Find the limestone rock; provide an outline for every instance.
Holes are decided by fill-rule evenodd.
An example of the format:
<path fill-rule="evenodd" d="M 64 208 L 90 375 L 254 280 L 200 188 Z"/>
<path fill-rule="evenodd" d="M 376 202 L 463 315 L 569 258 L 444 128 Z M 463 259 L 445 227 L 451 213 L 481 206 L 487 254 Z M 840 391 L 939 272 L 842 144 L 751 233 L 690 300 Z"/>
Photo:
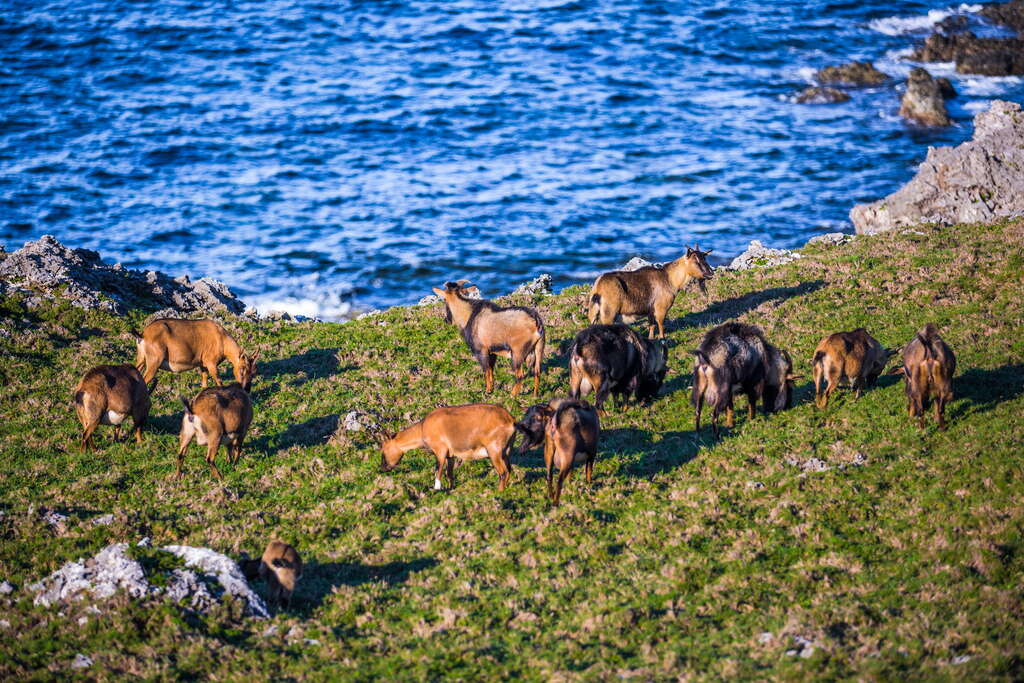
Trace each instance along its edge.
<path fill-rule="evenodd" d="M 752 240 L 745 251 L 733 259 L 728 268 L 732 270 L 743 270 L 758 267 L 769 267 L 783 264 L 801 258 L 801 255 L 790 250 L 769 248 L 764 246 L 759 240 Z"/>
<path fill-rule="evenodd" d="M 906 91 L 901 99 L 900 115 L 912 122 L 927 126 L 949 126 L 952 122 L 945 107 L 944 98 L 939 84 L 924 68 L 916 67 L 910 73 Z"/>

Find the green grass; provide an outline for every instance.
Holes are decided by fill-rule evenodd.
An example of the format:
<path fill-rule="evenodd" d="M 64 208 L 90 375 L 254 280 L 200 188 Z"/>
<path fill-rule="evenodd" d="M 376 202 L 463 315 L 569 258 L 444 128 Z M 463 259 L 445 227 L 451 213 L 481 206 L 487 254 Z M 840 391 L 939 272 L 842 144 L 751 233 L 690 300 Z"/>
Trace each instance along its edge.
<path fill-rule="evenodd" d="M 560 509 L 545 501 L 540 452 L 515 460 L 512 486 L 499 495 L 490 463 L 474 462 L 458 468 L 453 492 L 433 492 L 432 455 L 411 451 L 394 472 L 381 475 L 379 450 L 367 435 L 338 428 L 348 410 L 378 410 L 397 428 L 440 405 L 484 400 L 481 374 L 454 327 L 443 324 L 438 307 L 400 308 L 347 324 L 226 322 L 246 348 L 266 346 L 254 387 L 255 417 L 243 459 L 233 468 L 221 454 L 224 484 L 214 481 L 194 444 L 181 482 L 173 479 L 181 394 L 198 390 L 197 374 L 161 375 L 143 445 L 111 442 L 111 428 L 100 427 L 95 455 L 80 454 L 70 392 L 80 374 L 100 362 L 132 362 L 135 345 L 124 333 L 143 324 L 142 311 L 123 318 L 65 308 L 25 311 L 16 300 L 0 301 L 3 390 L 0 400 L 0 576 L 18 589 L 0 600 L 0 679 L 64 676 L 77 652 L 96 661 L 84 676 L 348 678 L 706 678 L 1019 679 L 1024 675 L 1024 281 L 1024 221 L 990 226 L 921 229 L 805 249 L 805 258 L 777 268 L 719 275 L 709 285 L 710 300 L 684 291 L 670 314 L 670 371 L 661 395 L 649 406 L 613 411 L 605 418 L 594 483 L 567 482 Z M 859 400 L 841 391 L 825 412 L 813 407 L 809 380 L 802 381 L 793 410 L 747 422 L 744 410 L 719 441 L 693 432 L 688 351 L 712 325 L 735 319 L 761 325 L 771 341 L 791 351 L 801 374 L 822 334 L 864 325 L 886 346 L 903 345 L 924 322 L 935 322 L 959 358 L 948 431 L 918 430 L 907 417 L 902 384 L 888 376 Z M 245 619 L 231 602 L 205 617 L 165 603 L 112 598 L 94 615 L 81 604 L 35 608 L 24 586 L 113 542 L 136 542 L 146 535 L 156 546 L 178 543 L 257 555 L 271 536 L 293 543 L 307 566 L 292 607 L 269 622 Z M 583 326 L 584 287 L 536 302 L 549 331 L 543 397 L 565 393 L 568 373 L 554 350 Z M 520 416 L 533 397 L 509 398 L 511 376 L 504 360 L 493 399 Z M 53 530 L 39 517 L 40 506 L 70 515 L 64 530 Z M 798 465 L 814 457 L 830 466 L 825 472 L 804 472 Z M 795 636 L 813 641 L 815 650 L 801 658 Z M 109 512 L 115 523 L 96 527 L 90 519 Z"/>

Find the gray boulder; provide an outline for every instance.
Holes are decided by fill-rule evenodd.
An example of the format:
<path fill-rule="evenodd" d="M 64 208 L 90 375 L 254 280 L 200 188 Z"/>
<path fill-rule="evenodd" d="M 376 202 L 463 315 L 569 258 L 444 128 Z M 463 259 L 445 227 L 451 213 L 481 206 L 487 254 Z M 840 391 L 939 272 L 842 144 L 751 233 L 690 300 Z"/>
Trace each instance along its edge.
<path fill-rule="evenodd" d="M 879 201 L 855 206 L 849 214 L 858 234 L 871 234 L 922 223 L 946 224 L 988 222 L 1001 218 L 1024 215 L 1024 116 L 1018 103 L 994 100 L 988 111 L 976 114 L 974 138 L 956 147 L 930 148 L 915 177 L 898 191 Z"/>
<path fill-rule="evenodd" d="M 880 85 L 885 83 L 889 80 L 889 76 L 879 70 L 870 62 L 854 62 L 841 65 L 824 67 L 815 74 L 815 80 L 822 84 L 842 85 L 859 87 Z"/>
<path fill-rule="evenodd" d="M 634 271 L 644 267 L 659 265 L 651 262 L 650 262 L 640 257 L 635 256 L 618 269 L 621 271 Z"/>
<path fill-rule="evenodd" d="M 899 114 L 912 122 L 926 126 L 947 126 L 952 124 L 945 106 L 942 86 L 924 68 L 914 67 L 910 73 L 907 84 L 907 88 L 901 100 Z"/>
<path fill-rule="evenodd" d="M 544 273 L 534 279 L 517 287 L 511 294 L 514 295 L 524 294 L 534 296 L 544 296 L 552 294 L 552 275 Z"/>
<path fill-rule="evenodd" d="M 0 263 L 0 282 L 8 283 L 6 289 L 29 290 L 34 296 L 29 298 L 30 305 L 49 299 L 63 298 L 75 306 L 86 309 L 103 309 L 121 315 L 131 308 L 150 310 L 170 308 L 182 313 L 205 313 L 219 311 L 241 314 L 246 308 L 224 283 L 204 277 L 194 283 L 186 276 L 174 278 L 157 271 L 138 271 L 105 263 L 96 251 L 68 248 L 49 234 L 34 242 L 26 243 L 23 248 L 7 255 Z"/>
<path fill-rule="evenodd" d="M 800 254 L 790 250 L 769 248 L 764 246 L 759 240 L 752 240 L 745 251 L 733 259 L 728 268 L 732 270 L 742 270 L 759 267 L 769 267 L 783 264 L 801 258 Z"/>

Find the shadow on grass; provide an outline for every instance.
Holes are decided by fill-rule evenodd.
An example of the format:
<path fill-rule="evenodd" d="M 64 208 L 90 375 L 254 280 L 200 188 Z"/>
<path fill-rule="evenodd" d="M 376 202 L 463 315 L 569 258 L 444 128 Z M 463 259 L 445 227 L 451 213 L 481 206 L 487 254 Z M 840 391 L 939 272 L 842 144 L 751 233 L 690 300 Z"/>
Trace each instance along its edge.
<path fill-rule="evenodd" d="M 947 422 L 994 408 L 997 404 L 1015 399 L 1024 394 L 1024 364 L 1016 364 L 993 369 L 972 369 L 953 379 L 954 401 L 947 416 Z"/>
<path fill-rule="evenodd" d="M 665 327 L 667 333 L 688 327 L 699 327 L 732 319 L 752 310 L 769 301 L 780 303 L 794 297 L 814 292 L 825 285 L 824 280 L 812 280 L 788 287 L 779 287 L 753 292 L 714 303 L 701 312 L 688 314 L 674 320 L 666 321 Z"/>
<path fill-rule="evenodd" d="M 396 561 L 381 565 L 366 565 L 358 563 L 336 562 L 320 562 L 312 560 L 304 564 L 302 577 L 293 597 L 291 613 L 304 617 L 310 616 L 338 586 L 358 586 L 370 583 L 380 583 L 387 587 L 393 587 L 406 582 L 412 574 L 435 567 L 440 563 L 430 556 L 409 561 Z"/>
<path fill-rule="evenodd" d="M 601 431 L 601 448 L 616 453 L 622 458 L 617 473 L 630 477 L 646 478 L 675 469 L 688 463 L 696 457 L 700 444 L 692 431 L 670 431 L 660 433 L 661 440 L 654 442 L 649 431 L 632 428 L 618 428 Z"/>
<path fill-rule="evenodd" d="M 279 451 L 295 446 L 307 447 L 323 444 L 329 436 L 336 432 L 340 419 L 340 415 L 334 414 L 310 419 L 298 424 L 291 425 L 282 432 L 263 435 L 249 443 L 249 448 L 263 452 Z"/>
<path fill-rule="evenodd" d="M 259 374 L 265 377 L 275 377 L 285 374 L 296 374 L 303 371 L 309 379 L 317 379 L 329 377 L 343 371 L 357 369 L 352 365 L 341 367 L 337 359 L 338 348 L 323 348 L 321 349 L 311 349 L 300 354 L 287 358 L 260 362 L 258 366 Z"/>

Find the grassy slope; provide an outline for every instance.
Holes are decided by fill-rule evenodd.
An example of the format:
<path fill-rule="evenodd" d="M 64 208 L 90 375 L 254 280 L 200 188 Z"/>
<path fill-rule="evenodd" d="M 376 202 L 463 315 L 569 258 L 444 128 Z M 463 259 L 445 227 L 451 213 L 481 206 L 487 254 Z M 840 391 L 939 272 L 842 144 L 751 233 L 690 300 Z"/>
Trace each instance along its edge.
<path fill-rule="evenodd" d="M 0 575 L 19 587 L 0 607 L 17 638 L 0 638 L 0 678 L 64 670 L 79 651 L 97 661 L 89 673 L 239 677 L 248 671 L 298 676 L 341 672 L 352 678 L 453 676 L 608 677 L 625 673 L 655 679 L 685 674 L 750 677 L 863 676 L 1021 677 L 1024 673 L 1024 556 L 1021 455 L 1024 438 L 1024 221 L 991 227 L 936 229 L 859 239 L 849 246 L 809 248 L 804 259 L 777 269 L 721 275 L 710 286 L 711 304 L 684 292 L 670 315 L 673 347 L 667 386 L 653 405 L 611 413 L 606 420 L 592 489 L 574 477 L 556 510 L 544 499 L 539 452 L 516 461 L 511 489 L 497 495 L 495 474 L 485 461 L 461 466 L 454 492 L 432 492 L 432 456 L 411 452 L 392 474 L 380 474 L 378 450 L 365 437 L 338 429 L 339 414 L 364 407 L 392 411 L 396 426 L 440 405 L 482 400 L 482 377 L 454 330 L 432 309 L 401 308 L 346 325 L 229 323 L 244 341 L 268 345 L 254 392 L 256 416 L 247 451 L 238 467 L 224 466 L 225 486 L 212 480 L 194 444 L 182 482 L 171 479 L 180 411 L 177 394 L 197 390 L 197 375 L 162 375 L 144 445 L 110 444 L 110 428 L 101 428 L 100 453 L 83 457 L 73 445 L 78 430 L 68 398 L 77 376 L 94 363 L 132 360 L 134 346 L 121 332 L 141 325 L 142 313 L 126 319 L 72 310 L 26 313 L 6 301 L 0 324 L 14 335 L 0 339 L 7 383 L 1 401 Z M 865 326 L 886 345 L 902 345 L 926 320 L 937 322 L 959 359 L 950 430 L 919 432 L 906 417 L 902 385 L 887 377 L 857 402 L 844 391 L 826 412 L 815 410 L 806 381 L 791 412 L 739 423 L 718 442 L 692 431 L 687 351 L 711 325 L 735 318 L 763 326 L 769 339 L 790 350 L 801 373 L 822 332 Z M 239 618 L 233 605 L 204 618 L 167 605 L 135 605 L 116 597 L 96 616 L 77 604 L 59 611 L 33 607 L 22 587 L 63 564 L 115 541 L 200 544 L 230 553 L 258 551 L 275 534 L 297 545 L 308 566 L 294 610 L 275 616 L 276 634 L 265 636 L 266 623 Z M 539 302 L 552 348 L 582 327 L 582 287 Z M 70 513 L 68 529 L 58 533 L 26 510 L 34 503 Z M 551 354 L 542 387 L 545 397 L 565 391 L 564 361 Z M 495 399 L 519 415 L 530 401 L 509 399 L 506 364 Z M 826 473 L 806 473 L 785 461 L 815 457 L 832 466 Z M 816 641 L 811 657 L 787 656 L 796 635 Z M 112 526 L 93 526 L 91 517 L 112 511 Z"/>

